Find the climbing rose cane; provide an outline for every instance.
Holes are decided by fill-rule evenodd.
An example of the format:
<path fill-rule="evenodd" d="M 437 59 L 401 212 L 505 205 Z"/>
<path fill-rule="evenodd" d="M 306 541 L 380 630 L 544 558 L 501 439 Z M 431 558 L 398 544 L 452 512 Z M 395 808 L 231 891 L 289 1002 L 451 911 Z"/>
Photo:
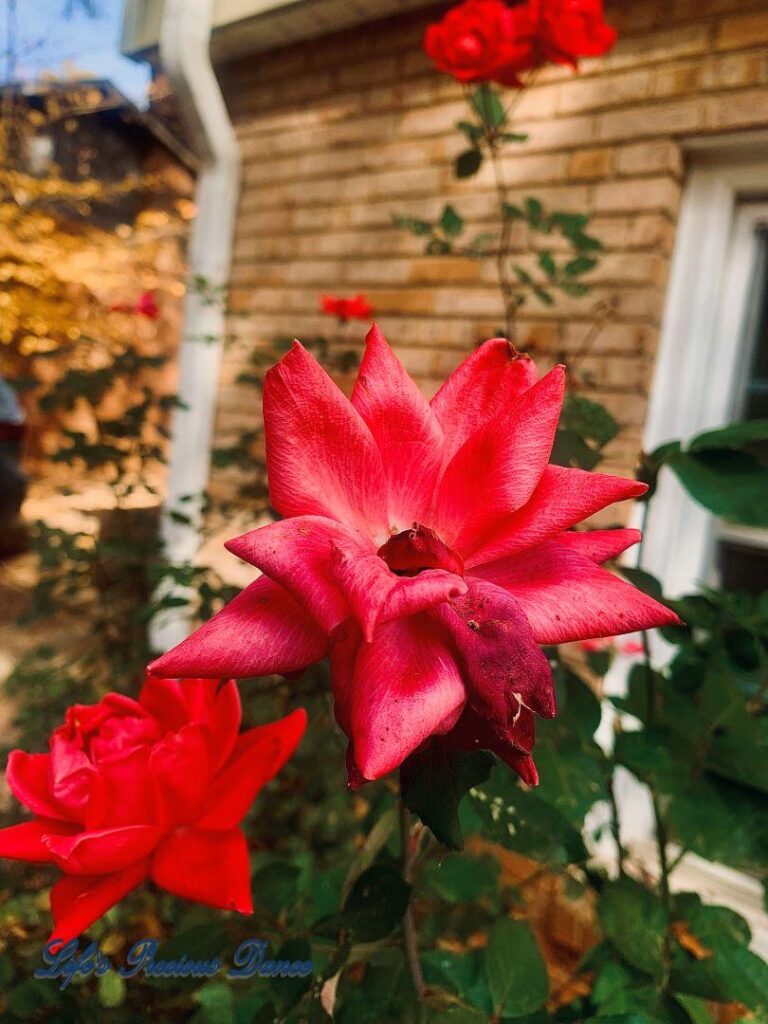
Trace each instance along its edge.
<path fill-rule="evenodd" d="M 161 673 L 247 677 L 299 671 L 329 653 L 337 721 L 349 739 L 348 770 L 352 785 L 388 774 L 433 735 L 442 735 L 450 746 L 492 749 L 529 782 L 537 781 L 530 752 L 534 741 L 533 713 L 551 718 L 556 712 L 552 673 L 540 646 L 620 633 L 678 622 L 675 613 L 598 566 L 640 539 L 635 529 L 572 533 L 570 527 L 615 501 L 640 496 L 647 486 L 630 480 L 548 464 L 564 393 L 564 368 L 559 366 L 538 381 L 534 363 L 501 338 L 486 342 L 464 361 L 428 403 L 375 326 L 370 332 L 351 402 L 299 343 L 266 376 L 263 401 L 268 473 L 273 506 L 286 518 L 230 541 L 228 550 L 262 569 L 263 574 L 207 624 L 150 668 Z"/>
<path fill-rule="evenodd" d="M 5 779 L 14 795 L 34 813 L 35 819 L 0 831 L 0 856 L 25 861 L 54 863 L 65 873 L 52 889 L 53 938 L 64 941 L 74 938 L 147 878 L 176 896 L 247 914 L 252 912 L 248 848 L 239 823 L 264 784 L 276 774 L 297 747 L 307 724 L 303 708 L 280 720 L 239 734 L 242 706 L 233 680 L 220 685 L 211 679 L 176 680 L 148 677 L 138 700 L 110 692 L 97 705 L 75 705 L 67 710 L 64 724 L 52 733 L 49 753 L 29 754 L 17 749 L 9 755 Z"/>

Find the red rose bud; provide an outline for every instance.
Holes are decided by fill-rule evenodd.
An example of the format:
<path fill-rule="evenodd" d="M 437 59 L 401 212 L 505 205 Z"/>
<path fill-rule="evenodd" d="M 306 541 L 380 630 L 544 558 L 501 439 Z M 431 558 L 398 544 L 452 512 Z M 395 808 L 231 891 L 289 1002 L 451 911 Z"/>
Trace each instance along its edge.
<path fill-rule="evenodd" d="M 675 613 L 600 566 L 640 540 L 636 529 L 576 532 L 571 528 L 614 502 L 642 495 L 647 487 L 632 480 L 548 464 L 566 387 L 563 366 L 538 379 L 535 364 L 503 339 L 491 339 L 474 351 L 453 373 L 430 402 L 409 377 L 376 326 L 370 331 L 351 401 L 299 343 L 266 375 L 263 394 L 267 467 L 272 505 L 284 518 L 231 541 L 226 547 L 263 574 L 203 627 L 150 668 L 165 674 L 248 677 L 299 671 L 329 654 L 336 719 L 349 740 L 348 773 L 353 786 L 388 774 L 434 736 L 450 747 L 492 749 L 529 783 L 537 778 L 533 761 L 534 715 L 552 717 L 556 710 L 551 670 L 540 646 L 607 636 L 678 622 Z"/>
<path fill-rule="evenodd" d="M 264 784 L 274 777 L 297 747 L 306 727 L 306 714 L 301 708 L 283 719 L 240 733 L 241 707 L 236 684 L 209 679 L 171 679 L 148 677 L 137 701 L 116 693 L 107 694 L 97 705 L 69 707 L 64 724 L 52 734 L 49 753 L 31 755 L 17 749 L 9 755 L 5 778 L 12 793 L 36 815 L 33 820 L 0 831 L 0 856 L 25 861 L 56 864 L 64 874 L 50 893 L 55 939 L 66 941 L 77 936 L 147 878 L 177 896 L 224 909 L 252 913 L 248 848 L 239 823 Z"/>

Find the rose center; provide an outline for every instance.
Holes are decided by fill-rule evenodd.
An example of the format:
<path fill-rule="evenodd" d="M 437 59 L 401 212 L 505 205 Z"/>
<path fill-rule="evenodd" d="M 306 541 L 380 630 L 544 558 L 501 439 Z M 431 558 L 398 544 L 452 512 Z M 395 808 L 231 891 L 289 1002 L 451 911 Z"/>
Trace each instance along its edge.
<path fill-rule="evenodd" d="M 460 555 L 445 544 L 434 531 L 415 522 L 412 527 L 393 536 L 379 548 L 377 553 L 396 575 L 413 576 L 427 569 L 441 569 L 464 576 L 464 564 Z"/>

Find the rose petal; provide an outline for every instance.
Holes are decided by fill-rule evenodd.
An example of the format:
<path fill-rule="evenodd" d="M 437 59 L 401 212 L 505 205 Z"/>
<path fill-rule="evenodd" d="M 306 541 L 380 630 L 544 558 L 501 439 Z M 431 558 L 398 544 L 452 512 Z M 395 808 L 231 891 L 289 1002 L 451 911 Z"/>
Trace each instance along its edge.
<path fill-rule="evenodd" d="M 156 884 L 175 895 L 219 908 L 250 914 L 253 910 L 250 886 L 250 863 L 245 837 L 240 829 L 207 832 L 189 829 L 176 831 L 163 840 L 152 858 L 151 875 Z"/>
<path fill-rule="evenodd" d="M 50 850 L 57 865 L 68 874 L 84 875 L 103 874 L 125 869 L 146 857 L 155 846 L 163 832 L 158 827 L 147 825 L 133 825 L 119 828 L 79 833 L 69 836 L 48 834 L 42 839 Z"/>
<path fill-rule="evenodd" d="M 50 848 L 42 841 L 43 837 L 52 834 L 69 835 L 73 829 L 77 830 L 77 825 L 67 826 L 60 821 L 37 819 L 5 828 L 0 830 L 0 857 L 24 861 L 45 863 L 53 862 L 54 858 Z"/>
<path fill-rule="evenodd" d="M 149 757 L 149 768 L 159 820 L 162 825 L 191 824 L 197 820 L 209 791 L 212 771 L 209 750 L 209 730 L 207 724 L 199 723 L 186 724 L 179 731 L 169 733 L 153 747 Z"/>
<path fill-rule="evenodd" d="M 612 530 L 595 530 L 576 532 L 571 531 L 562 533 L 553 538 L 557 543 L 599 564 L 615 558 L 626 550 L 640 541 L 641 537 L 640 531 L 635 529 L 616 529 Z"/>
<path fill-rule="evenodd" d="M 122 871 L 98 876 L 82 876 L 64 875 L 53 887 L 51 894 L 51 906 L 54 922 L 54 929 L 50 940 L 66 942 L 77 937 L 111 908 L 145 880 L 148 875 L 148 861 L 143 861 Z"/>
<path fill-rule="evenodd" d="M 520 603 L 539 643 L 554 644 L 599 637 L 618 635 L 636 630 L 681 623 L 678 616 L 671 610 L 576 552 L 557 542 L 549 541 L 521 554 L 486 564 L 472 571 L 479 576 L 509 591 Z"/>
<path fill-rule="evenodd" d="M 22 803 L 37 815 L 50 818 L 67 819 L 72 816 L 55 799 L 50 792 L 49 784 L 51 767 L 51 758 L 49 754 L 29 754 L 21 750 L 14 750 L 9 753 L 6 770 L 6 781 L 13 795 Z"/>
<path fill-rule="evenodd" d="M 365 349 L 351 401 L 368 426 L 378 446 L 383 462 L 387 491 L 390 529 L 396 532 L 407 527 L 414 521 L 422 521 L 428 512 L 443 460 L 443 432 L 436 416 L 423 394 L 401 365 L 375 324 L 367 336 Z"/>
<path fill-rule="evenodd" d="M 327 646 L 326 635 L 284 589 L 265 577 L 260 577 L 189 638 L 150 665 L 149 671 L 155 674 L 175 676 L 204 676 L 214 678 L 234 677 L 243 678 L 302 670 L 323 657 Z"/>
<path fill-rule="evenodd" d="M 364 535 L 383 540 L 387 533 L 386 490 L 384 469 L 377 445 L 362 417 L 327 374 L 297 341 L 292 350 L 266 374 L 263 392 L 263 411 L 269 485 L 272 504 L 283 516 L 316 515 L 328 517 L 352 526 Z"/>

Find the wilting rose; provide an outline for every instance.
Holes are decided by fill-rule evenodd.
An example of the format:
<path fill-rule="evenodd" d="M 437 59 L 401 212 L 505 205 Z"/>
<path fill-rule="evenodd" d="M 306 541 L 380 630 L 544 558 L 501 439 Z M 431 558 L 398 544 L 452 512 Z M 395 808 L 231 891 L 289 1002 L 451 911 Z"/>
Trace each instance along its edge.
<path fill-rule="evenodd" d="M 449 11 L 441 21 L 429 26 L 424 39 L 424 49 L 440 71 L 444 71 L 463 83 L 477 83 L 493 81 L 503 85 L 520 86 L 518 73 L 533 66 L 535 62 L 532 35 L 532 24 L 527 5 L 510 7 L 501 0 L 466 0 Z"/>
<path fill-rule="evenodd" d="M 337 318 L 342 322 L 346 322 L 352 319 L 369 320 L 373 313 L 373 308 L 363 294 L 350 298 L 337 297 L 323 294 L 320 299 L 320 305 L 322 312 Z"/>
<path fill-rule="evenodd" d="M 68 709 L 64 724 L 52 734 L 49 753 L 31 754 L 16 749 L 9 756 L 5 779 L 14 795 L 35 814 L 34 820 L 0 830 L 0 856 L 26 861 L 55 863 L 64 874 L 50 893 L 55 938 L 67 941 L 79 934 L 147 878 L 177 896 L 241 913 L 252 913 L 248 848 L 239 823 L 260 790 L 279 770 L 293 752 L 305 730 L 306 714 L 300 709 L 281 720 L 240 733 L 241 705 L 234 680 L 221 685 L 210 679 L 176 680 L 148 677 L 138 700 L 110 692 L 97 705 L 76 705 Z"/>
<path fill-rule="evenodd" d="M 576 65 L 578 57 L 599 56 L 608 51 L 616 42 L 617 32 L 604 21 L 602 0 L 529 0 L 528 5 L 536 42 L 537 63 L 552 62 Z"/>
<path fill-rule="evenodd" d="M 617 477 L 548 465 L 564 392 L 564 369 L 558 366 L 538 382 L 534 363 L 501 338 L 486 342 L 466 360 L 428 403 L 375 327 L 370 332 L 351 402 L 299 343 L 265 376 L 264 421 L 271 500 L 285 519 L 230 541 L 227 548 L 265 573 L 198 631 L 151 667 L 161 673 L 243 677 L 296 672 L 330 653 L 336 718 L 350 741 L 350 780 L 373 779 L 389 773 L 431 736 L 449 734 L 452 744 L 491 748 L 530 781 L 536 780 L 530 753 L 534 737 L 533 714 L 555 715 L 555 698 L 549 664 L 539 645 L 617 634 L 678 621 L 673 612 L 599 566 L 640 539 L 637 530 L 572 532 L 570 527 L 615 501 L 641 495 L 646 485 Z"/>

